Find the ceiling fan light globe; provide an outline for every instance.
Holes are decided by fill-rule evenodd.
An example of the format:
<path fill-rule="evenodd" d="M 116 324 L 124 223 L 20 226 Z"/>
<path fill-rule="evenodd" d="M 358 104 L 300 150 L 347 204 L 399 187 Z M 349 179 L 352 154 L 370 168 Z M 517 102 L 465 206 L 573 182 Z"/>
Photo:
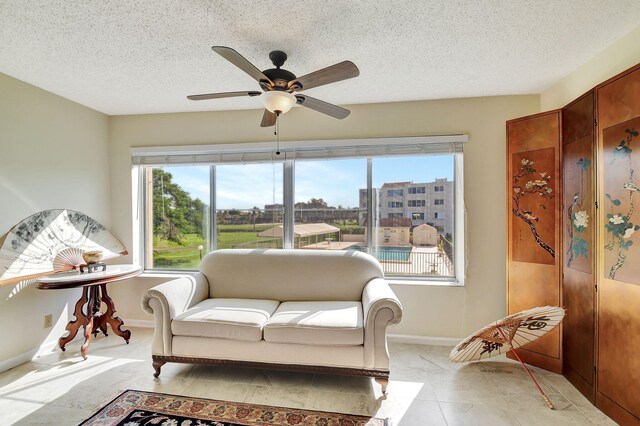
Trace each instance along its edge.
<path fill-rule="evenodd" d="M 287 92 L 281 91 L 269 91 L 262 93 L 259 97 L 265 108 L 274 114 L 277 110 L 281 115 L 287 112 L 295 105 L 297 101 L 296 97 L 292 94 Z"/>

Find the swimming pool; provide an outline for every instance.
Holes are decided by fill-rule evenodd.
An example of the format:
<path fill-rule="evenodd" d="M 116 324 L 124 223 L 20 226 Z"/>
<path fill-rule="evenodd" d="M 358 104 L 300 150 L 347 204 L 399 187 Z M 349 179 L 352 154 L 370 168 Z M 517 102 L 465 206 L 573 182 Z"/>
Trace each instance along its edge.
<path fill-rule="evenodd" d="M 406 247 L 380 246 L 375 249 L 371 250 L 371 254 L 375 257 L 382 262 L 409 262 L 412 247 Z M 351 250 L 355 250 L 363 252 L 367 252 L 367 247 L 361 246 L 352 246 L 347 249 Z"/>

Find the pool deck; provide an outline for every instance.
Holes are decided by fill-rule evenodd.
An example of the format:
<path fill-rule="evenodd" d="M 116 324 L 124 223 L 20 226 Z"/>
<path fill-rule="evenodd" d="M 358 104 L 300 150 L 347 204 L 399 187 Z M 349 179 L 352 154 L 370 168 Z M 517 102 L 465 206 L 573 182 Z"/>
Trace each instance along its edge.
<path fill-rule="evenodd" d="M 383 260 L 380 261 L 383 267 L 385 274 L 400 275 L 414 275 L 426 277 L 433 276 L 450 276 L 454 274 L 451 268 L 450 262 L 446 262 L 438 256 L 438 250 L 436 246 L 406 247 L 401 247 L 411 249 L 411 254 L 407 261 Z M 312 244 L 301 247 L 303 249 L 344 250 L 354 246 L 363 246 L 362 242 L 325 241 L 314 244 Z M 383 244 L 380 248 L 384 250 L 385 246 Z"/>
<path fill-rule="evenodd" d="M 363 245 L 361 244 L 363 243 L 355 242 L 331 241 L 325 241 L 317 243 L 308 245 L 301 247 L 301 249 L 313 249 L 334 250 L 345 250 L 353 246 Z"/>

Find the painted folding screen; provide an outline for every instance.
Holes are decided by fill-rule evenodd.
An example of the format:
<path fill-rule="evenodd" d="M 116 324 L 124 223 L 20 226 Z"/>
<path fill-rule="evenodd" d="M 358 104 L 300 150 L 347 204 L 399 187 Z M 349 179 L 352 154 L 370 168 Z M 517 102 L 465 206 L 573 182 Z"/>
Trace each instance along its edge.
<path fill-rule="evenodd" d="M 557 110 L 512 120 L 507 122 L 507 224 L 508 228 L 507 241 L 507 305 L 509 314 L 538 306 L 561 305 L 560 268 L 562 254 L 561 250 L 560 215 L 562 184 L 559 162 L 561 155 L 560 135 L 561 127 L 561 111 Z M 561 372 L 562 362 L 561 327 L 518 351 L 526 362 L 556 372 Z"/>

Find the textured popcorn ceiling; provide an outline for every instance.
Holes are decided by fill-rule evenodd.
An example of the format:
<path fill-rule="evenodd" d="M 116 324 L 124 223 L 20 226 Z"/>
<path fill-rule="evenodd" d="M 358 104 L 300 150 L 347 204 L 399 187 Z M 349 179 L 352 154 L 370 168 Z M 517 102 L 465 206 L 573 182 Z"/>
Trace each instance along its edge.
<path fill-rule="evenodd" d="M 347 104 L 528 93 L 540 93 L 637 26 L 640 21 L 640 1 L 636 0 L 414 0 L 386 1 L 282 0 L 278 1 L 134 0 L 0 0 L 0 71 L 110 115 L 142 113 L 261 108 L 258 98 L 226 99 L 195 102 L 184 99 L 187 94 L 259 89 L 256 82 L 209 49 L 213 45 L 227 45 L 237 50 L 261 69 L 269 68 L 268 52 L 279 48 L 290 56 L 284 67 L 299 76 L 349 58 L 361 69 L 360 77 L 307 91 L 309 95 L 337 104 Z"/>

